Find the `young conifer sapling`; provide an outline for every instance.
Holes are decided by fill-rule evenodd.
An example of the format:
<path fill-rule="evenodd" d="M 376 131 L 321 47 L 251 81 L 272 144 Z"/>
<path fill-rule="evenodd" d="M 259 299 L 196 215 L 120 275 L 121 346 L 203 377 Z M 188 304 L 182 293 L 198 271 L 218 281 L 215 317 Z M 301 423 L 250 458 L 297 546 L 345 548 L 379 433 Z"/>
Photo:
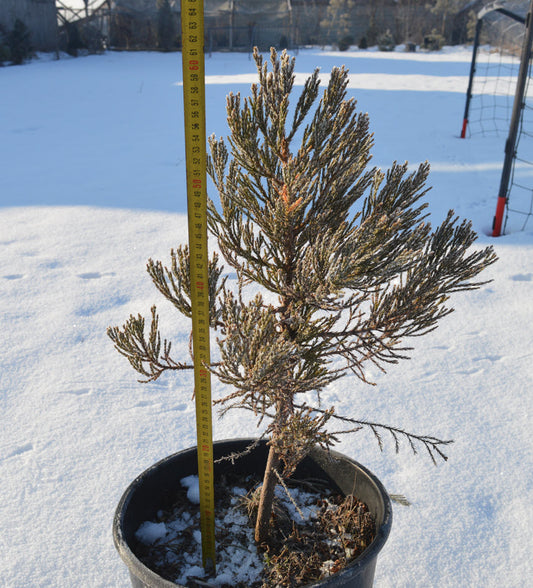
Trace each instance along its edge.
<path fill-rule="evenodd" d="M 451 293 L 479 288 L 483 282 L 473 281 L 482 269 L 497 260 L 492 248 L 470 249 L 476 238 L 469 222 L 457 220 L 452 210 L 441 225 L 433 229 L 428 221 L 424 202 L 429 166 L 426 162 L 409 174 L 406 164 L 393 163 L 387 173 L 369 166 L 373 142 L 367 114 L 357 113 L 355 100 L 347 97 L 348 71 L 334 67 L 324 92 L 320 92 L 319 71 L 315 71 L 306 81 L 296 103 L 289 103 L 295 82 L 294 59 L 271 49 L 270 68 L 256 49 L 254 55 L 259 77 L 248 98 L 232 93 L 227 99 L 228 140 L 210 138 L 209 174 L 217 190 L 221 205 L 209 201 L 209 229 L 225 262 L 236 274 L 236 288 L 231 288 L 215 253 L 209 263 L 210 325 L 217 334 L 219 357 L 209 368 L 220 381 L 231 386 L 231 392 L 217 401 L 223 413 L 236 408 L 250 410 L 265 426 L 269 449 L 255 530 L 256 541 L 263 542 L 268 538 L 274 490 L 279 481 L 288 477 L 313 446 L 332 447 L 340 434 L 370 428 L 382 448 L 382 433 L 391 434 L 397 451 L 403 438 L 414 452 L 425 447 L 433 461 L 446 458 L 443 447 L 452 441 L 410 433 L 398 428 L 337 413 L 334 406 L 322 407 L 320 393 L 335 380 L 350 374 L 368 385 L 367 366 L 374 366 L 382 370 L 409 356 L 408 338 L 428 334 L 453 309 L 447 304 Z M 153 306 L 149 329 L 141 315 L 133 316 L 122 326 L 107 330 L 117 349 L 147 381 L 156 380 L 164 371 L 192 369 L 192 361 L 178 361 L 171 357 L 171 343 L 161 337 L 157 312 Z M 147 269 L 157 289 L 184 315 L 191 317 L 188 247 L 183 245 L 172 251 L 170 267 L 149 259 Z"/>

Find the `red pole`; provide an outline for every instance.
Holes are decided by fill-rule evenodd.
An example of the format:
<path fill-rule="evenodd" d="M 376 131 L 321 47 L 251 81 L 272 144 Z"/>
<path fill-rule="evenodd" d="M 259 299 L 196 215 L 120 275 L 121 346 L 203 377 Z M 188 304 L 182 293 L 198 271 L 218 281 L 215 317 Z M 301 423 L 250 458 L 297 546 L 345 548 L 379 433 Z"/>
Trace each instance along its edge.
<path fill-rule="evenodd" d="M 506 205 L 507 199 L 505 196 L 499 196 L 497 200 L 497 204 L 496 211 L 493 223 L 493 230 L 492 237 L 498 237 L 501 235 L 504 213 Z"/>
<path fill-rule="evenodd" d="M 468 119 L 466 118 L 464 118 L 461 133 L 460 138 L 465 138 L 466 134 L 466 131 L 468 123 Z"/>

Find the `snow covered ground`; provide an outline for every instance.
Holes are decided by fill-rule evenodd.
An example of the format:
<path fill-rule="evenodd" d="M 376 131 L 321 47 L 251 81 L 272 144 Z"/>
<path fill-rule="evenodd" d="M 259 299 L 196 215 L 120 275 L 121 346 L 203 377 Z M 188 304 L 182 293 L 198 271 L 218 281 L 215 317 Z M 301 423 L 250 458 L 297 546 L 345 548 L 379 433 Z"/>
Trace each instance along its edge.
<path fill-rule="evenodd" d="M 188 324 L 164 304 L 143 269 L 149 256 L 167 261 L 170 248 L 186 239 L 186 209 L 180 54 L 108 53 L 104 55 L 56 61 L 44 57 L 25 66 L 0 68 L 0 349 L 0 475 L 3 498 L 0 502 L 0 585 L 8 587 L 127 587 L 128 574 L 113 547 L 110 528 L 115 507 L 127 484 L 154 461 L 196 443 L 190 378 L 163 377 L 154 384 L 140 385 L 125 359 L 116 354 L 105 333 L 106 326 L 122 324 L 131 313 L 147 313 L 155 301 L 177 352 L 187 353 Z M 338 448 L 373 469 L 391 493 L 405 493 L 412 507 L 395 506 L 392 534 L 378 561 L 376 587 L 494 588 L 530 586 L 533 579 L 532 391 L 533 365 L 533 225 L 495 240 L 488 236 L 495 208 L 505 137 L 459 139 L 470 60 L 470 50 L 445 50 L 436 54 L 358 52 L 338 53 L 306 48 L 297 55 L 297 71 L 304 75 L 319 65 L 326 74 L 332 66 L 346 64 L 352 73 L 350 92 L 369 115 L 375 136 L 374 163 L 387 168 L 393 160 L 432 163 L 431 190 L 427 197 L 435 222 L 442 221 L 449 207 L 473 221 L 481 246 L 492 243 L 501 259 L 484 274 L 494 281 L 479 291 L 454 297 L 455 312 L 433 334 L 416 342 L 412 360 L 375 376 L 377 387 L 364 387 L 355 380 L 338 382 L 323 395 L 324 405 L 336 404 L 340 412 L 396 425 L 411 431 L 455 439 L 446 462 L 435 468 L 425 455 L 395 454 L 391 442 L 382 455 L 369 431 L 344 440 Z M 225 135 L 225 95 L 230 91 L 246 92 L 254 79 L 254 65 L 247 54 L 214 54 L 207 59 L 207 131 Z M 255 435 L 253 421 L 233 415 L 215 423 L 215 438 Z"/>

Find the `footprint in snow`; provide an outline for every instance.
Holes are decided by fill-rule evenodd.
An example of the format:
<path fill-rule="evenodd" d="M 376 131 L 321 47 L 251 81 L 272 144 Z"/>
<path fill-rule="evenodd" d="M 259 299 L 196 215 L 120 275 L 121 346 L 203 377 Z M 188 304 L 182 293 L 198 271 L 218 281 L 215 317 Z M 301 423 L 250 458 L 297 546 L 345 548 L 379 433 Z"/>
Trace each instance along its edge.
<path fill-rule="evenodd" d="M 461 375 L 467 376 L 471 376 L 482 373 L 485 370 L 481 369 L 466 369 L 464 370 L 458 370 L 457 373 Z"/>
<path fill-rule="evenodd" d="M 104 305 L 101 304 L 87 305 L 79 307 L 75 312 L 76 316 L 86 317 L 90 317 L 110 308 L 126 305 L 130 301 L 129 297 L 125 296 L 117 296 L 107 301 Z"/>
<path fill-rule="evenodd" d="M 189 404 L 182 403 L 172 406 L 166 406 L 160 410 L 160 414 L 171 413 L 186 413 L 194 408 L 194 403 Z"/>
<path fill-rule="evenodd" d="M 186 411 L 189 407 L 188 405 L 183 403 L 178 405 L 161 408 L 161 403 L 157 401 L 142 400 L 136 403 L 132 408 L 159 408 L 161 413 L 173 412 L 177 411 L 179 412 Z"/>
<path fill-rule="evenodd" d="M 41 267 L 49 269 L 55 269 L 60 268 L 62 267 L 62 263 L 58 261 L 54 260 L 55 261 L 48 261 L 41 264 Z"/>
<path fill-rule="evenodd" d="M 155 405 L 156 403 L 152 401 L 143 400 L 136 403 L 133 408 L 138 408 L 151 407 Z"/>
<path fill-rule="evenodd" d="M 113 276 L 116 274 L 113 272 L 108 272 L 101 274 L 103 273 L 97 272 L 85 272 L 87 273 L 78 274 L 78 277 L 82 279 L 88 279 L 86 280 L 94 279 L 98 279 L 104 277 L 108 277 Z"/>
<path fill-rule="evenodd" d="M 502 356 L 498 355 L 488 355 L 486 356 L 482 356 L 474 358 L 473 361 L 479 362 L 482 361 L 488 361 L 494 363 L 495 363 L 502 360 L 503 358 Z"/>
<path fill-rule="evenodd" d="M 25 444 L 20 446 L 14 449 L 7 454 L 4 458 L 4 460 L 5 460 L 23 455 L 33 450 L 34 448 L 32 443 L 27 443 Z"/>
<path fill-rule="evenodd" d="M 80 396 L 87 395 L 91 393 L 91 389 L 89 388 L 80 388 L 78 389 L 66 390 L 62 393 L 78 396 Z"/>
<path fill-rule="evenodd" d="M 4 275 L 3 278 L 7 280 L 17 280 L 22 278 L 25 276 L 22 274 L 7 274 L 9 275 Z"/>
<path fill-rule="evenodd" d="M 43 128 L 42 126 L 29 126 L 25 127 L 19 127 L 11 129 L 11 133 L 16 134 L 28 134 L 28 133 L 32 134 Z"/>
<path fill-rule="evenodd" d="M 510 277 L 514 281 L 530 281 L 533 279 L 533 275 L 532 273 L 529 273 L 525 274 L 517 274 Z"/>

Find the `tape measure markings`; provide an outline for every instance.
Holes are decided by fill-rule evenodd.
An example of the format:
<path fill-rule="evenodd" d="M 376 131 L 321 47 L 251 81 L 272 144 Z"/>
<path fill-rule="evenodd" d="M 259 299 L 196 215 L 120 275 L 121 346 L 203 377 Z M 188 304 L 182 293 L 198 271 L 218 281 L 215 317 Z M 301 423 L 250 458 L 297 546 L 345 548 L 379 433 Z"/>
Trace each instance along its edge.
<path fill-rule="evenodd" d="M 188 216 L 194 365 L 198 459 L 198 469 L 200 485 L 200 500 L 203 564 L 206 571 L 215 571 L 214 487 L 210 372 L 204 367 L 210 364 L 208 264 L 207 239 L 206 144 L 204 39 L 203 0 L 181 0 L 182 35 L 182 62 L 186 152 Z"/>

